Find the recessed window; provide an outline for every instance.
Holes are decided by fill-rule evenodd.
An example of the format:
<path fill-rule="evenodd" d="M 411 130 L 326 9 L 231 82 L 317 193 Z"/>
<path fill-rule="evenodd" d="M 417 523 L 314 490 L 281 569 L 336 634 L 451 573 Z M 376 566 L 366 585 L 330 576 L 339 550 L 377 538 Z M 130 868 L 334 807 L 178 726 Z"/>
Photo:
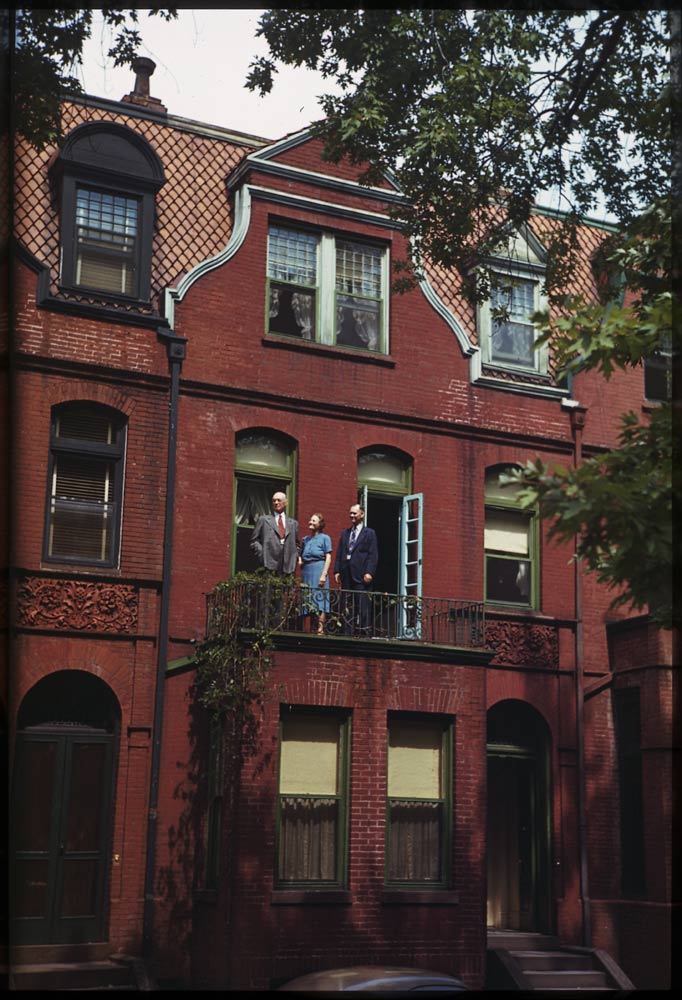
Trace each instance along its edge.
<path fill-rule="evenodd" d="M 75 283 L 80 286 L 109 291 L 124 295 L 133 295 L 135 291 L 135 277 L 139 232 L 139 199 L 78 187 L 76 197 L 76 266 Z"/>
<path fill-rule="evenodd" d="M 490 277 L 490 296 L 478 306 L 478 328 L 483 363 L 489 367 L 514 370 L 527 373 L 546 374 L 548 367 L 548 350 L 546 345 L 537 349 L 533 346 L 538 334 L 532 322 L 533 313 L 547 309 L 547 300 L 542 288 L 546 263 L 546 252 L 527 226 L 523 231 L 510 236 L 506 245 L 488 261 Z"/>
<path fill-rule="evenodd" d="M 538 589 L 537 572 L 537 520 L 535 511 L 521 511 L 517 503 L 518 486 L 501 486 L 499 482 L 500 473 L 509 471 L 503 467 L 495 467 L 487 471 L 485 485 L 485 522 L 484 535 L 485 557 L 485 583 L 486 601 L 515 605 L 536 606 Z"/>
<path fill-rule="evenodd" d="M 110 565 L 117 565 L 121 515 L 125 424 L 120 414 L 103 406 L 78 402 L 55 407 L 52 418 L 47 516 L 45 538 L 45 558 L 49 560 Z"/>
<path fill-rule="evenodd" d="M 281 491 L 287 494 L 288 500 L 287 513 L 293 517 L 295 508 L 294 481 L 296 451 L 294 442 L 287 437 L 265 429 L 254 428 L 243 431 L 237 436 L 235 459 L 235 488 L 233 526 L 233 572 L 254 572 L 260 565 L 250 546 L 251 535 L 259 516 L 272 513 L 271 499 L 274 492 Z"/>
<path fill-rule="evenodd" d="M 85 123 L 69 133 L 51 170 L 51 177 L 60 201 L 61 252 L 60 285 L 64 290 L 86 293 L 115 303 L 119 300 L 149 302 L 151 290 L 152 243 L 154 232 L 155 194 L 165 181 L 162 165 L 156 153 L 143 137 L 124 126 L 110 122 Z"/>
<path fill-rule="evenodd" d="M 268 329 L 270 333 L 331 345 L 387 353 L 387 252 L 383 247 L 326 233 L 313 233 L 271 223 L 268 240 Z"/>
<path fill-rule="evenodd" d="M 348 716 L 286 707 L 282 714 L 280 726 L 280 742 L 277 853 L 277 880 L 279 884 L 315 886 L 343 886 L 345 879 L 346 861 L 347 769 Z"/>
<path fill-rule="evenodd" d="M 387 822 L 386 879 L 388 884 L 443 887 L 447 885 L 451 842 L 451 727 L 440 719 L 389 717 L 388 733 Z"/>
<path fill-rule="evenodd" d="M 518 365 L 530 368 L 535 368 L 535 362 L 533 345 L 536 338 L 536 333 L 530 319 L 536 309 L 537 289 L 537 282 L 519 278 L 504 280 L 501 275 L 495 275 L 495 282 L 491 287 L 490 360 L 494 363 Z"/>

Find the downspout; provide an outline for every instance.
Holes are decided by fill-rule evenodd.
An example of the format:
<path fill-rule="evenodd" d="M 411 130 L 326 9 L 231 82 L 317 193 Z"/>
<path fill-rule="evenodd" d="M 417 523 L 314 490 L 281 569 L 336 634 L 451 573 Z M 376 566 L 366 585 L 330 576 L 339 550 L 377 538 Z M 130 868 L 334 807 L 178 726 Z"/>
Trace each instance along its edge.
<path fill-rule="evenodd" d="M 170 388 L 166 491 L 161 596 L 155 693 L 152 750 L 147 828 L 142 953 L 144 958 L 148 959 L 152 956 L 154 913 L 159 778 L 160 770 L 164 699 L 164 687 L 168 656 L 168 634 L 175 494 L 177 431 L 180 373 L 186 350 L 186 339 L 165 328 L 157 330 L 160 339 L 165 342 L 170 372 Z"/>
<path fill-rule="evenodd" d="M 584 707 L 584 639 L 583 616 L 583 585 L 582 560 L 576 556 L 574 575 L 574 603 L 576 623 L 575 640 L 575 700 L 576 722 L 578 841 L 579 855 L 579 880 L 582 911 L 582 946 L 591 947 L 592 936 L 591 913 L 589 891 L 585 768 Z M 574 443 L 574 465 L 576 469 L 582 462 L 582 440 L 586 411 L 584 407 L 577 406 L 570 411 L 572 432 Z"/>

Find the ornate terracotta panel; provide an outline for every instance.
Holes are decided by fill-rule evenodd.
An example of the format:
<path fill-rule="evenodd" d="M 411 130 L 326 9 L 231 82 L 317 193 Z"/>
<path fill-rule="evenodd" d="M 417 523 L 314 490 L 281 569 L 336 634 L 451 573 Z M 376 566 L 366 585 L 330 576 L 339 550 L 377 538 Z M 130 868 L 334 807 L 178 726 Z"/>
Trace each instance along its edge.
<path fill-rule="evenodd" d="M 138 616 L 138 596 L 136 587 L 128 584 L 28 577 L 19 582 L 17 597 L 17 625 L 27 627 L 85 631 L 126 633 L 136 631 Z"/>

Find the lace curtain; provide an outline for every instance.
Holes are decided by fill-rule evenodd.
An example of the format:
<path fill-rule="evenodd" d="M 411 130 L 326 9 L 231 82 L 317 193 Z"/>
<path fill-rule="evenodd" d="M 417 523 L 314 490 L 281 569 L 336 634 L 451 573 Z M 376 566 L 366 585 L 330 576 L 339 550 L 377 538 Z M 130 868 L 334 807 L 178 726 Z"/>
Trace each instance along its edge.
<path fill-rule="evenodd" d="M 388 878 L 392 881 L 427 882 L 439 882 L 442 877 L 441 868 L 442 804 L 438 802 L 408 801 L 392 801 L 389 805 L 389 843 Z"/>
<path fill-rule="evenodd" d="M 280 880 L 301 882 L 332 881 L 336 880 L 336 838 L 338 807 L 337 800 L 286 796 L 280 799 L 280 822 L 278 872 Z"/>

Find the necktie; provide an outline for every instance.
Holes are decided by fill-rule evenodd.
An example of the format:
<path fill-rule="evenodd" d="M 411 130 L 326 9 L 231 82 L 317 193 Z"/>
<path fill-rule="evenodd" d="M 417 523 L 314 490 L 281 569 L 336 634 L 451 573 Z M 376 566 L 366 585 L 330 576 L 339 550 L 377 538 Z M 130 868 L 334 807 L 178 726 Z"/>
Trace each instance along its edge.
<path fill-rule="evenodd" d="M 281 539 L 284 539 L 285 535 L 285 526 L 284 526 L 282 514 L 280 513 L 277 518 L 278 524 L 278 532 Z"/>
<path fill-rule="evenodd" d="M 356 533 L 357 529 L 354 527 L 351 531 L 350 539 L 349 543 L 349 547 L 352 551 L 352 549 L 355 543 L 356 537 Z"/>

